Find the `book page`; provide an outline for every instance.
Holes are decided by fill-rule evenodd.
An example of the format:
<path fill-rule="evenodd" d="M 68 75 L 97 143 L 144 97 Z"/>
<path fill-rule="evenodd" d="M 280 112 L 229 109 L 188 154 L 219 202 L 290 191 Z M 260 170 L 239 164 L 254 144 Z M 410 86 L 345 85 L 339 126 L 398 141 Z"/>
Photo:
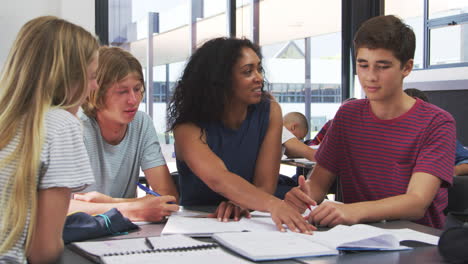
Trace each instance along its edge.
<path fill-rule="evenodd" d="M 380 228 L 364 224 L 357 224 L 351 226 L 339 225 L 327 231 L 316 231 L 310 239 L 334 248 L 356 250 L 362 249 L 369 250 L 373 249 L 378 250 L 400 250 L 409 249 L 408 247 L 400 246 L 399 240 L 396 236 L 392 234 L 393 230 Z"/>
<path fill-rule="evenodd" d="M 206 242 L 200 241 L 184 235 L 178 234 L 176 235 L 163 236 L 155 237 L 148 237 L 152 244 L 155 250 L 161 250 L 182 249 L 187 249 L 203 247 L 215 246 L 217 244 Z"/>
<path fill-rule="evenodd" d="M 388 234 L 382 234 L 376 235 L 371 237 L 349 242 L 342 243 L 338 245 L 337 249 L 344 250 L 407 250 L 411 248 L 404 246 L 400 246 L 399 241 L 394 235 Z"/>
<path fill-rule="evenodd" d="M 271 219 L 271 214 L 269 212 L 253 211 L 249 214 L 253 217 L 270 217 Z M 302 216 L 308 216 L 310 214 L 311 210 L 307 209 L 306 209 Z M 315 209 L 316 206 L 311 206 L 311 208 L 312 210 Z"/>
<path fill-rule="evenodd" d="M 178 234 L 186 234 L 192 236 L 211 236 L 213 233 L 224 232 L 260 231 L 273 231 L 277 230 L 276 227 L 270 217 L 262 217 L 242 218 L 238 221 L 220 222 L 215 218 L 182 217 L 174 215 L 170 216 L 161 234 L 161 235 Z"/>
<path fill-rule="evenodd" d="M 424 233 L 413 230 L 411 229 L 406 228 L 402 229 L 394 229 L 390 230 L 392 234 L 396 236 L 397 237 L 399 241 L 416 241 L 425 243 L 433 245 L 438 245 L 439 237 L 437 236 Z"/>
<path fill-rule="evenodd" d="M 302 235 L 295 233 L 287 233 L 275 231 L 264 231 L 260 232 L 249 232 L 227 233 L 218 233 L 213 235 L 213 239 L 232 250 L 246 257 L 255 261 L 285 259 L 310 256 L 337 255 L 338 251 L 325 246 L 304 238 L 309 235 Z"/>
<path fill-rule="evenodd" d="M 323 240 L 326 244 L 334 247 L 335 248 L 341 244 L 366 239 L 388 233 L 383 229 L 379 228 L 368 225 L 361 224 L 357 224 L 352 226 L 339 225 L 327 231 L 318 231 L 314 232 L 315 239 L 319 240 Z M 397 245 L 396 243 L 395 246 L 399 246 L 399 241 Z"/>
<path fill-rule="evenodd" d="M 144 238 L 135 238 L 131 239 L 110 240 L 100 241 L 78 242 L 72 243 L 76 248 L 89 254 L 96 256 L 102 256 L 106 254 L 121 253 L 132 251 L 144 251 L 149 249 L 145 243 Z"/>

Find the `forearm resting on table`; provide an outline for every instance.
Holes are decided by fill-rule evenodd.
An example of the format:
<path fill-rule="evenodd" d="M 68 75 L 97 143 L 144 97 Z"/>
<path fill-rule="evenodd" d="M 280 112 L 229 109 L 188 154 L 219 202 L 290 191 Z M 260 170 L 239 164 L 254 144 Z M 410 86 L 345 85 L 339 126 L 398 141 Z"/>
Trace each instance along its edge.
<path fill-rule="evenodd" d="M 386 198 L 380 200 L 354 203 L 345 205 L 352 208 L 358 218 L 358 222 L 376 222 L 384 220 L 417 220 L 423 217 L 428 207 L 422 197 L 414 194 L 405 194 Z"/>
<path fill-rule="evenodd" d="M 302 142 L 297 139 L 293 138 L 286 142 L 284 145 L 286 149 L 285 153 L 287 157 L 300 158 L 305 158 L 311 161 L 316 161 L 315 156 L 316 150 L 311 148 Z"/>
<path fill-rule="evenodd" d="M 77 212 L 84 212 L 92 215 L 97 214 L 101 214 L 108 211 L 113 208 L 116 208 L 123 213 L 127 210 L 128 210 L 128 202 L 124 202 L 125 199 L 121 198 L 121 202 L 111 203 L 98 203 L 88 202 L 76 200 L 71 199 L 68 212 L 69 214 Z M 135 199 L 131 199 L 132 200 L 136 200 L 136 197 Z"/>

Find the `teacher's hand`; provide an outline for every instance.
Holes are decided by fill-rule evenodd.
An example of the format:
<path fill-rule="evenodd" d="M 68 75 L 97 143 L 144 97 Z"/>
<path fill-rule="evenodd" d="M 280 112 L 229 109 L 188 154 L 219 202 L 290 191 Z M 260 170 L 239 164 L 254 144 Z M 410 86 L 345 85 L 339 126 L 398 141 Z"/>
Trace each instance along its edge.
<path fill-rule="evenodd" d="M 209 217 L 216 218 L 220 221 L 227 222 L 230 220 L 228 219 L 234 219 L 234 221 L 239 221 L 242 216 L 249 218 L 251 217 L 250 214 L 249 210 L 242 208 L 230 201 L 222 201 L 218 206 L 215 212 L 209 215 Z"/>
<path fill-rule="evenodd" d="M 312 231 L 316 230 L 316 227 L 308 223 L 301 214 L 291 207 L 285 202 L 281 200 L 272 200 L 272 205 L 269 210 L 271 214 L 272 219 L 280 231 L 285 232 L 285 226 L 292 231 L 300 233 L 312 234 Z"/>

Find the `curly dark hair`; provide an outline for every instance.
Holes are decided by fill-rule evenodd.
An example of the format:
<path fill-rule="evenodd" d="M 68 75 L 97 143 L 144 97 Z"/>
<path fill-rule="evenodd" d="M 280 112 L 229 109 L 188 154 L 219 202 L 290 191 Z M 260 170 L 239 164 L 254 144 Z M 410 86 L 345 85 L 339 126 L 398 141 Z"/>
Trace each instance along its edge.
<path fill-rule="evenodd" d="M 230 99 L 233 93 L 232 78 L 233 67 L 242 55 L 242 48 L 249 48 L 253 50 L 261 60 L 262 56 L 259 47 L 247 39 L 228 38 L 222 37 L 213 39 L 208 41 L 198 48 L 190 58 L 181 77 L 176 84 L 173 95 L 168 108 L 168 130 L 174 130 L 175 126 L 182 123 L 192 122 L 198 125 L 203 122 L 221 121 L 225 110 L 226 102 Z"/>

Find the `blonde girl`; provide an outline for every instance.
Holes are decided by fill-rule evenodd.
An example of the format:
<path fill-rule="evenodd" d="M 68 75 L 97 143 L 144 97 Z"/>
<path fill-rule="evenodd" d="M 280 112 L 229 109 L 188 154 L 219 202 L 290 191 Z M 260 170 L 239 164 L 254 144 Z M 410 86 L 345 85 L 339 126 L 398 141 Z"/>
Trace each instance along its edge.
<path fill-rule="evenodd" d="M 76 116 L 77 110 L 92 89 L 96 88 L 96 69 L 98 65 L 98 43 L 95 37 L 81 27 L 55 17 L 46 16 L 31 20 L 22 27 L 13 45 L 0 77 L 0 248 L 0 263 L 46 263 L 55 261 L 63 249 L 62 230 L 68 207 L 71 191 L 82 188 L 94 182 L 89 161 L 83 142 L 81 125 Z"/>

